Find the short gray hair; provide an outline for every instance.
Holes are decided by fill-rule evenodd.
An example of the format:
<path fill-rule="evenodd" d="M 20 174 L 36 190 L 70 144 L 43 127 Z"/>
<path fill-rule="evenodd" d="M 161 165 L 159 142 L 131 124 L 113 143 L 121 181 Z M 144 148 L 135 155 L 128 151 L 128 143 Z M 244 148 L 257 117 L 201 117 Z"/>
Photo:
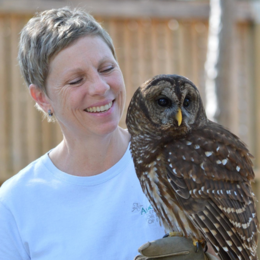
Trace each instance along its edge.
<path fill-rule="evenodd" d="M 28 86 L 31 84 L 35 84 L 41 91 L 47 95 L 46 86 L 46 81 L 48 74 L 50 60 L 63 49 L 68 46 L 81 37 L 89 35 L 90 36 L 100 36 L 109 47 L 114 57 L 116 58 L 114 46 L 111 38 L 104 28 L 88 13 L 79 9 L 72 9 L 68 7 L 63 7 L 63 8 L 47 10 L 40 13 L 36 13 L 34 17 L 30 19 L 21 32 L 20 39 L 18 57 L 21 72 Z"/>

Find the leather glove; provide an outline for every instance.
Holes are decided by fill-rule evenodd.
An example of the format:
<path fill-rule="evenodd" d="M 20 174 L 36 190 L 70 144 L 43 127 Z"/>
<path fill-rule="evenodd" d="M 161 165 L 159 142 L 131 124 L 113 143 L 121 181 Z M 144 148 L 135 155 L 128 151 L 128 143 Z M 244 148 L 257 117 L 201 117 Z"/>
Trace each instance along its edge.
<path fill-rule="evenodd" d="M 202 248 L 200 244 L 199 247 L 198 252 L 195 252 L 196 248 L 193 244 L 192 240 L 182 237 L 174 236 L 176 237 L 167 237 L 153 241 L 154 242 L 148 242 L 141 246 L 138 250 L 141 255 L 136 256 L 134 260 L 215 260 L 219 259 L 212 255 L 207 253 L 205 255 Z"/>

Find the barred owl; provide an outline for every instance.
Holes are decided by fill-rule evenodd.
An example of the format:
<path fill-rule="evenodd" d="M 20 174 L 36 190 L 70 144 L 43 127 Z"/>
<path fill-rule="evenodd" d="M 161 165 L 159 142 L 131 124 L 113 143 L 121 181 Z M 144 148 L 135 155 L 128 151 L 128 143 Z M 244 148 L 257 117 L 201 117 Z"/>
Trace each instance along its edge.
<path fill-rule="evenodd" d="M 131 136 L 131 150 L 137 175 L 143 190 L 165 228 L 169 232 L 179 232 L 185 237 L 202 242 L 209 242 L 222 260 L 235 259 L 257 259 L 256 255 L 258 224 L 255 205 L 255 197 L 252 191 L 251 182 L 254 178 L 251 160 L 252 156 L 239 138 L 218 124 L 207 119 L 200 95 L 194 84 L 186 78 L 176 75 L 159 75 L 146 82 L 135 92 L 128 109 L 126 123 Z"/>

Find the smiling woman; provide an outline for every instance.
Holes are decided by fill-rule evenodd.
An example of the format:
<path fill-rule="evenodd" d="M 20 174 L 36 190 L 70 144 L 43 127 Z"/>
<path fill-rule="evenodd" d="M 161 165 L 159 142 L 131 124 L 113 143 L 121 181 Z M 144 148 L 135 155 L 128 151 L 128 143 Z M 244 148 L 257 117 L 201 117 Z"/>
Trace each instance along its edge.
<path fill-rule="evenodd" d="M 29 259 L 46 260 L 55 259 L 70 260 L 97 259 L 102 260 L 133 259 L 137 253 L 137 248 L 143 243 L 160 238 L 165 234 L 153 212 L 147 217 L 138 209 L 151 207 L 141 189 L 129 150 L 130 135 L 127 130 L 120 128 L 118 125 L 124 109 L 126 93 L 123 76 L 117 61 L 112 40 L 105 30 L 87 12 L 65 8 L 48 10 L 33 17 L 22 30 L 19 48 L 19 64 L 31 95 L 40 110 L 52 121 L 57 121 L 64 137 L 60 144 L 26 167 L 13 177 L 5 182 L 0 190 L 0 259 L 25 260 Z"/>
<path fill-rule="evenodd" d="M 85 12 L 68 8 L 63 8 L 45 11 L 32 18 L 23 29 L 21 33 L 18 58 L 22 74 L 26 81 L 29 91 L 37 106 L 51 121 L 56 120 L 63 134 L 63 140 L 59 145 L 23 169 L 11 179 L 5 182 L 0 190 L 0 241 L 0 259 L 24 260 L 29 259 L 61 259 L 65 260 L 90 259 L 133 259 L 139 246 L 147 241 L 162 237 L 164 233 L 158 222 L 151 224 L 140 212 L 132 210 L 136 203 L 148 208 L 150 204 L 142 192 L 136 176 L 129 148 L 130 135 L 126 130 L 119 127 L 118 125 L 124 109 L 126 93 L 123 76 L 117 61 L 112 40 L 105 30 L 98 24 L 92 16 Z M 119 247 L 124 239 L 127 246 Z"/>
<path fill-rule="evenodd" d="M 32 96 L 39 105 L 45 111 L 51 109 L 54 113 L 63 133 L 66 131 L 66 141 L 75 140 L 75 134 L 89 138 L 93 138 L 98 134 L 108 134 L 122 129 L 117 127 L 124 108 L 125 100 L 125 88 L 122 74 L 118 64 L 109 48 L 100 36 L 84 36 L 77 40 L 61 51 L 51 60 L 49 67 L 49 71 L 46 81 L 46 91 L 48 95 L 43 95 L 40 89 L 34 84 L 30 84 L 29 88 Z M 104 106 L 108 107 L 104 113 Z M 103 112 L 99 111 L 102 107 Z"/>

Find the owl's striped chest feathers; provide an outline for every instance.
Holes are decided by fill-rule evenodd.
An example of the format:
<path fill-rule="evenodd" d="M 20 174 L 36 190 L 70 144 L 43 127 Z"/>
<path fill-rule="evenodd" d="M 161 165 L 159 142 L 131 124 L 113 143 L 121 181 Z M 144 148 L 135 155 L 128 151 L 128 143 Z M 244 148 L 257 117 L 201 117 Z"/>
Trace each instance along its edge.
<path fill-rule="evenodd" d="M 149 200 L 156 213 L 168 233 L 173 231 L 182 233 L 184 236 L 192 238 L 200 238 L 202 241 L 202 237 L 191 221 L 188 215 L 182 208 L 171 185 L 170 180 L 167 176 L 167 168 L 164 166 L 171 165 L 165 158 L 164 153 L 162 153 L 164 147 L 159 146 L 155 147 L 153 142 L 148 144 L 138 136 L 138 138 L 133 138 L 131 145 L 132 152 L 134 149 L 135 155 L 134 160 L 137 174 L 143 191 Z M 152 148 L 153 153 L 148 152 L 147 148 Z M 137 150 L 133 147 L 138 146 Z"/>

